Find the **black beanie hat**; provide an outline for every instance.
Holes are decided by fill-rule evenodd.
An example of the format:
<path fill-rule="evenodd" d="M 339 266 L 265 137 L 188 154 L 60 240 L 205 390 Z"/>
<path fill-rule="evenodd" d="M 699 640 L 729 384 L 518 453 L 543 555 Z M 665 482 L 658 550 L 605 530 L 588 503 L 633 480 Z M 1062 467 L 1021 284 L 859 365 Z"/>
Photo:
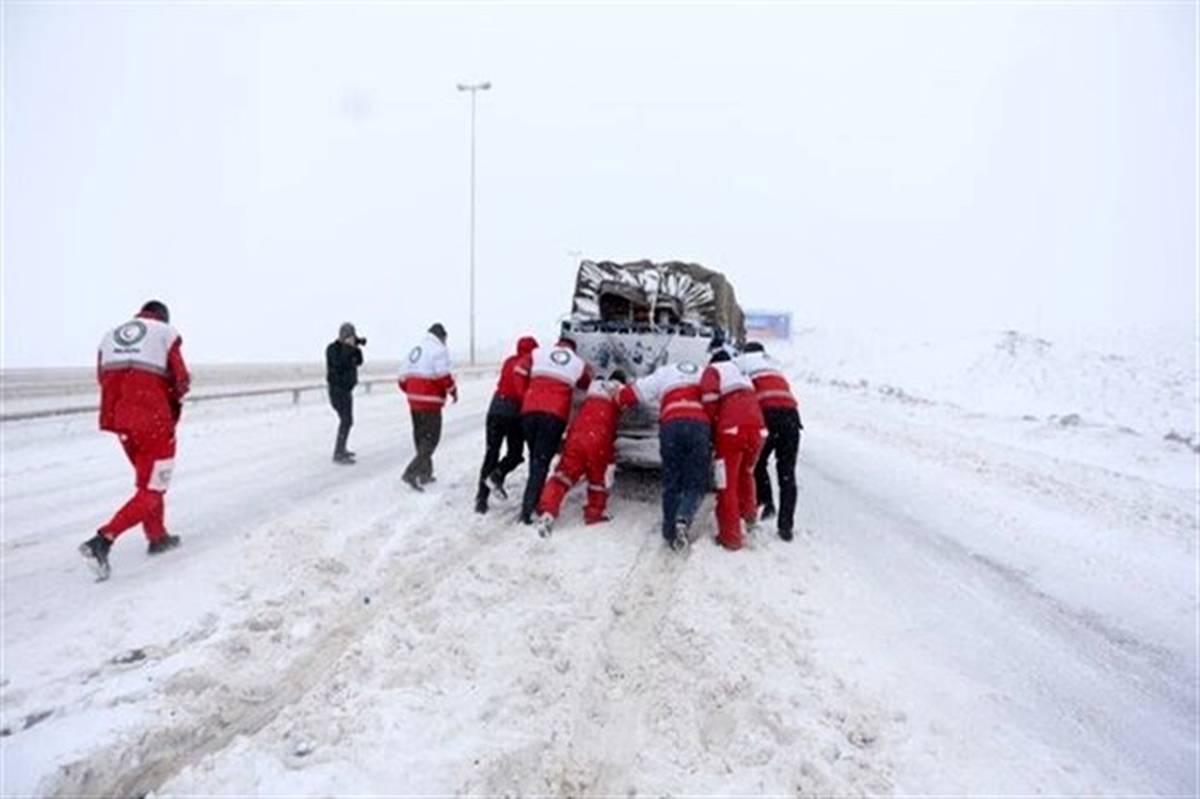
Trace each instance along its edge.
<path fill-rule="evenodd" d="M 169 322 L 169 310 L 163 302 L 156 300 L 149 300 L 141 307 L 141 313 L 146 313 L 154 316 L 164 322 Z"/>
<path fill-rule="evenodd" d="M 440 340 L 444 342 L 447 337 L 447 332 L 443 325 L 440 323 L 435 323 L 428 328 L 428 332 L 432 334 Z"/>

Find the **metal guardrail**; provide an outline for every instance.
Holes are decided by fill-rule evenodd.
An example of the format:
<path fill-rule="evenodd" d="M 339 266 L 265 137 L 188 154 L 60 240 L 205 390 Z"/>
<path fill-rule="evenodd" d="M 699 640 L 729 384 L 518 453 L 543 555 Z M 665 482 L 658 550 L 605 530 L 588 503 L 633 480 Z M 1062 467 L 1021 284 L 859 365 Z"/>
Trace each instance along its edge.
<path fill-rule="evenodd" d="M 323 382 L 297 385 L 274 386 L 265 388 L 237 390 L 185 396 L 184 405 L 203 402 L 275 395 L 292 394 L 292 404 L 299 404 L 302 393 L 327 390 L 327 383 Z M 0 423 L 92 413 L 98 412 L 99 408 L 98 403 L 87 404 L 21 412 L 0 414 Z M 395 384 L 397 377 L 391 376 L 360 380 L 358 385 L 363 387 L 365 393 L 371 393 L 372 386 L 379 384 Z M 495 365 L 469 367 L 457 370 L 459 375 L 473 375 L 484 374 L 495 369 Z"/>

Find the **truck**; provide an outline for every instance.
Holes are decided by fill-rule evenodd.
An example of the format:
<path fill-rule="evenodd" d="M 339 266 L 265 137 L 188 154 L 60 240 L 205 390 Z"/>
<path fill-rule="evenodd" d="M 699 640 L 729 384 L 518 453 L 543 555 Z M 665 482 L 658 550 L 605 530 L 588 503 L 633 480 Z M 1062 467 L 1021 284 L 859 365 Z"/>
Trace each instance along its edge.
<path fill-rule="evenodd" d="M 745 339 L 745 319 L 732 285 L 721 272 L 684 261 L 657 262 L 645 260 L 624 263 L 584 260 L 579 264 L 570 314 L 561 324 L 562 332 L 575 338 L 578 353 L 592 365 L 597 377 L 608 377 L 619 369 L 631 380 L 649 374 L 664 363 L 687 360 L 703 366 L 713 344 L 728 343 L 741 346 Z M 617 441 L 618 463 L 656 466 L 658 407 L 637 406 L 623 414 Z"/>

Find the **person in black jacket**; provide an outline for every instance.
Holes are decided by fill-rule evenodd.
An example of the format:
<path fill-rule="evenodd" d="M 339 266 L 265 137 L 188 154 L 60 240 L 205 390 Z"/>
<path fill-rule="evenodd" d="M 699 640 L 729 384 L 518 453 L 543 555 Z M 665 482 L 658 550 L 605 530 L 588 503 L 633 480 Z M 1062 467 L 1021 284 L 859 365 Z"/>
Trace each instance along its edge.
<path fill-rule="evenodd" d="M 333 461 L 340 464 L 353 464 L 355 456 L 346 447 L 348 437 L 353 421 L 353 390 L 357 382 L 357 369 L 363 362 L 361 347 L 366 344 L 366 339 L 358 337 L 354 325 L 346 321 L 340 326 L 337 340 L 330 343 L 326 349 L 327 380 L 330 401 L 339 418 Z"/>

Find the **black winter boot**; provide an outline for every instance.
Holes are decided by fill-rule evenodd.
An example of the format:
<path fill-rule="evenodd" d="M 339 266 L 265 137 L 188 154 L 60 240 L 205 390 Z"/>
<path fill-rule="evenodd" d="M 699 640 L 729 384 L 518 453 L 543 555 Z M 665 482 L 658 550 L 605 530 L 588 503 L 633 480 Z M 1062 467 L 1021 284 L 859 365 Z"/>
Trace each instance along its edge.
<path fill-rule="evenodd" d="M 150 555 L 160 554 L 169 550 L 175 548 L 181 544 L 181 538 L 178 536 L 167 534 L 160 538 L 149 542 L 147 550 Z"/>
<path fill-rule="evenodd" d="M 488 477 L 488 483 L 490 487 L 500 499 L 507 500 L 508 496 L 503 483 L 504 481 L 503 476 L 497 471 L 493 471 Z"/>
<path fill-rule="evenodd" d="M 79 551 L 95 573 L 98 581 L 106 580 L 110 575 L 110 568 L 108 557 L 112 544 L 111 540 L 98 533 L 79 546 Z"/>

